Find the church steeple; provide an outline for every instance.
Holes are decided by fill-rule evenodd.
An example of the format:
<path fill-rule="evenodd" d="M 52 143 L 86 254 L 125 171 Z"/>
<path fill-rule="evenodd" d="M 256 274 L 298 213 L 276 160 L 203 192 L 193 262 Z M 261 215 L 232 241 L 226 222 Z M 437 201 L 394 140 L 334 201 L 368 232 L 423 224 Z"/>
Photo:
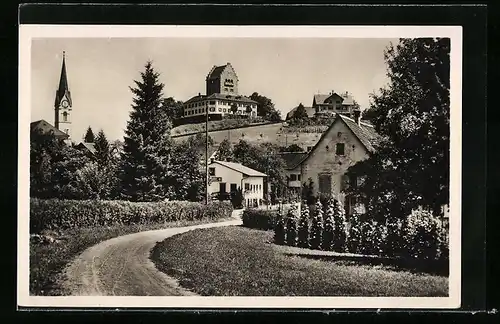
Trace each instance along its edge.
<path fill-rule="evenodd" d="M 68 83 L 66 70 L 65 57 L 65 51 L 63 51 L 63 58 L 61 72 L 58 90 L 56 92 L 55 105 L 56 107 L 60 104 L 62 99 L 66 95 L 67 99 L 71 105 L 71 98 Z"/>
<path fill-rule="evenodd" d="M 65 57 L 65 53 L 63 50 L 63 58 L 59 86 L 56 91 L 54 107 L 55 109 L 55 127 L 60 130 L 71 136 L 71 120 L 72 102 L 68 84 L 66 69 Z"/>

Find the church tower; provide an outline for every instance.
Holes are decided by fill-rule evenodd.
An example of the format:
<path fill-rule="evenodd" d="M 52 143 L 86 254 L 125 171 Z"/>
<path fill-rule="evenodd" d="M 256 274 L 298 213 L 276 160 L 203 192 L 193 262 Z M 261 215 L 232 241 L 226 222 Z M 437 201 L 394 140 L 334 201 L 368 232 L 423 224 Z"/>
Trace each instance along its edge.
<path fill-rule="evenodd" d="M 71 131 L 72 109 L 72 102 L 67 79 L 65 59 L 65 53 L 63 50 L 63 57 L 61 73 L 60 77 L 59 86 L 56 92 L 54 107 L 55 107 L 55 127 L 65 133 L 71 137 Z"/>

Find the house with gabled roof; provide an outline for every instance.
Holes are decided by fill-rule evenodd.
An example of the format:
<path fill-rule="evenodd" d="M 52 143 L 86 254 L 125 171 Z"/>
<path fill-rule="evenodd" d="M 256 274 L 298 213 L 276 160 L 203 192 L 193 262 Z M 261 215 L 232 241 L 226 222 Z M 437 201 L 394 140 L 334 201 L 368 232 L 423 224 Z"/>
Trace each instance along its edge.
<path fill-rule="evenodd" d="M 332 90 L 330 94 L 315 94 L 313 97 L 312 110 L 313 108 L 316 114 L 336 114 L 340 113 L 348 116 L 352 116 L 354 107 L 354 100 L 352 96 L 347 92 L 340 94 L 333 91 Z"/>
<path fill-rule="evenodd" d="M 268 176 L 263 173 L 243 165 L 239 163 L 213 160 L 208 164 L 209 170 L 210 184 L 208 188 L 209 195 L 217 194 L 221 196 L 234 193 L 240 189 L 242 190 L 244 205 L 247 207 L 258 207 L 262 205 L 265 195 L 264 179 Z"/>
<path fill-rule="evenodd" d="M 69 138 L 69 134 L 67 134 L 52 125 L 46 121 L 42 119 L 41 120 L 35 121 L 30 123 L 30 130 L 32 135 L 37 134 L 42 134 L 47 135 L 49 134 L 54 135 L 55 138 L 62 140 L 68 140 Z"/>
<path fill-rule="evenodd" d="M 302 158 L 298 157 L 294 159 L 290 158 L 293 162 L 287 163 L 287 171 L 291 174 L 300 174 L 301 184 L 307 183 L 310 178 L 313 185 L 313 193 L 316 197 L 321 194 L 332 194 L 343 202 L 346 208 L 347 214 L 352 214 L 353 210 L 356 205 L 356 201 L 352 198 L 346 197 L 343 193 L 344 189 L 349 185 L 355 185 L 363 179 L 348 179 L 345 174 L 348 168 L 356 163 L 369 157 L 371 153 L 375 152 L 378 143 L 380 142 L 381 138 L 372 125 L 361 121 L 360 113 L 359 109 L 354 111 L 355 118 L 353 119 L 342 114 L 337 114 L 333 122 L 330 126 L 322 135 L 314 147 L 306 154 Z"/>

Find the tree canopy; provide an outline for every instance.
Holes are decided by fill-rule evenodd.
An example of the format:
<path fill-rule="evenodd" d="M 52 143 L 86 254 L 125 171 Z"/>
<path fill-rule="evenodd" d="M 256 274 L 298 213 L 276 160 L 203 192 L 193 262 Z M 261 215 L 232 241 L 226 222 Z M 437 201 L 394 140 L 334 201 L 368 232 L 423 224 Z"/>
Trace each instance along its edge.
<path fill-rule="evenodd" d="M 377 149 L 369 158 L 351 167 L 348 172 L 350 176 L 366 176 L 360 185 L 349 188 L 349 192 L 361 198 L 367 208 L 367 212 L 375 217 L 405 217 L 414 209 L 420 206 L 431 209 L 435 214 L 441 213 L 441 206 L 449 202 L 449 125 L 450 103 L 449 93 L 450 81 L 450 40 L 446 38 L 418 38 L 416 39 L 401 39 L 396 46 L 391 44 L 386 50 L 384 55 L 388 70 L 389 84 L 384 88 L 380 89 L 380 93 L 372 96 L 372 105 L 370 109 L 373 114 L 372 122 L 376 130 L 384 139 Z"/>
<path fill-rule="evenodd" d="M 249 98 L 257 102 L 257 116 L 261 116 L 265 119 L 270 121 L 277 122 L 281 121 L 281 115 L 280 111 L 276 110 L 275 106 L 271 99 L 256 92 L 254 92 Z"/>

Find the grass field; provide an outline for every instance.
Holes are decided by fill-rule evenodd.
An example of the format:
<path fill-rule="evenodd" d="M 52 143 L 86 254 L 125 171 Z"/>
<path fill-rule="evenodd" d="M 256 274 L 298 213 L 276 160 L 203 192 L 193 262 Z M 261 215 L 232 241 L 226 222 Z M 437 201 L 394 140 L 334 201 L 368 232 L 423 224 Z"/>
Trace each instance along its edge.
<path fill-rule="evenodd" d="M 123 225 L 106 227 L 84 228 L 77 228 L 65 231 L 56 235 L 52 234 L 57 239 L 61 241 L 58 243 L 46 244 L 42 244 L 30 242 L 30 294 L 35 295 L 56 296 L 61 295 L 62 291 L 59 284 L 62 271 L 67 264 L 74 258 L 88 248 L 105 240 L 124 235 L 143 231 L 174 227 L 179 227 L 199 224 L 209 222 L 213 222 L 213 220 L 207 220 L 205 221 L 184 221 L 146 226 L 137 225 L 129 226 Z M 223 221 L 227 219 L 221 219 L 217 221 Z"/>
<path fill-rule="evenodd" d="M 240 227 L 225 227 L 192 231 L 169 238 L 155 246 L 150 256 L 158 269 L 178 279 L 182 286 L 204 296 L 416 296 L 448 296 L 448 277 L 405 271 L 386 266 L 349 263 L 314 259 L 288 253 L 282 248 L 271 243 L 273 233 Z"/>

